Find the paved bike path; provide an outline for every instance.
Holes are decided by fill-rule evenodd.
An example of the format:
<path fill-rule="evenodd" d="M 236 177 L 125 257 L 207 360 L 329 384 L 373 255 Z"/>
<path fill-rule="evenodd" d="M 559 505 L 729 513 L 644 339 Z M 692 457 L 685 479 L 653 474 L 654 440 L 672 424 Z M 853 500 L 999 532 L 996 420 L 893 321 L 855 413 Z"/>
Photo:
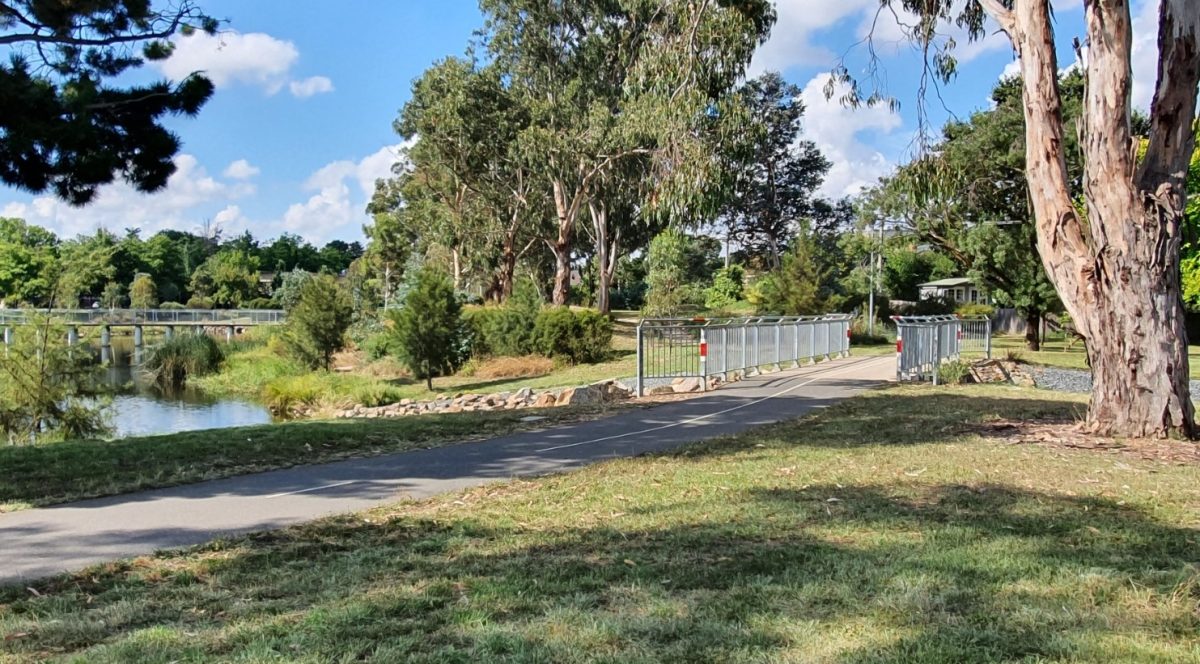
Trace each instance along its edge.
<path fill-rule="evenodd" d="M 0 515 L 0 583 L 45 576 L 97 563 L 151 553 L 160 549 L 190 545 L 237 533 L 278 528 L 332 514 L 349 512 L 404 498 L 418 498 L 495 481 L 565 471 L 610 458 L 656 452 L 798 416 L 856 394 L 894 376 L 894 357 L 841 359 L 801 369 L 755 376 L 699 397 L 648 408 L 623 411 L 606 418 L 549 429 L 436 448 L 273 471 Z"/>

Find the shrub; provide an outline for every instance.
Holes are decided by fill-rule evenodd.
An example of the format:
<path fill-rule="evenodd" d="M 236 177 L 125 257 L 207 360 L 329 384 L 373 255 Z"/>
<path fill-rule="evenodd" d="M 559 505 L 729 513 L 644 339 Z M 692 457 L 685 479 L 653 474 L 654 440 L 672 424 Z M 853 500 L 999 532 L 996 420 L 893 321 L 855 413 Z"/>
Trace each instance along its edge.
<path fill-rule="evenodd" d="M 452 374 L 465 361 L 464 344 L 464 327 L 461 316 L 461 305 L 448 278 L 439 272 L 423 267 L 416 277 L 415 283 L 405 299 L 403 308 L 391 312 L 397 355 L 409 368 L 416 378 L 425 380 L 428 389 L 432 391 L 432 378 Z"/>
<path fill-rule="evenodd" d="M 243 309 L 258 310 L 270 309 L 274 306 L 271 299 L 259 297 L 248 301 L 243 302 L 239 307 Z"/>
<path fill-rule="evenodd" d="M 645 298 L 645 314 L 651 316 L 675 316 L 687 309 L 696 300 L 693 286 L 688 280 L 689 247 L 690 239 L 678 230 L 668 229 L 657 236 L 650 242 L 647 259 L 648 269 L 647 283 L 648 289 Z"/>
<path fill-rule="evenodd" d="M 991 305 L 980 303 L 967 303 L 957 307 L 955 313 L 964 317 L 978 317 L 985 316 L 990 318 L 995 315 L 995 308 Z"/>
<path fill-rule="evenodd" d="M 218 369 L 223 359 L 223 352 L 215 340 L 205 334 L 179 334 L 150 351 L 142 367 L 143 371 L 160 387 L 166 389 L 177 389 L 183 386 L 190 377 L 196 377 L 212 373 Z"/>
<path fill-rule="evenodd" d="M 214 304 L 211 298 L 199 295 L 190 297 L 185 308 L 192 309 L 212 309 Z"/>
<path fill-rule="evenodd" d="M 961 360 L 954 360 L 940 364 L 937 368 L 937 374 L 939 382 L 943 384 L 957 385 L 967 382 L 971 374 L 969 364 Z"/>
<path fill-rule="evenodd" d="M 612 323 L 608 318 L 591 309 L 577 313 L 565 308 L 546 309 L 538 317 L 533 331 L 538 351 L 548 357 L 565 358 L 574 363 L 595 363 L 606 359 L 610 351 L 612 336 Z"/>
<path fill-rule="evenodd" d="M 470 354 L 476 357 L 497 356 L 522 356 L 535 352 L 534 328 L 542 306 L 542 301 L 531 281 L 525 280 L 518 284 L 509 300 L 504 306 L 467 309 L 464 317 L 468 324 L 470 335 Z"/>
<path fill-rule="evenodd" d="M 319 275 L 309 280 L 301 287 L 299 300 L 288 314 L 287 326 L 284 338 L 296 356 L 313 368 L 320 367 L 328 370 L 332 355 L 345 347 L 346 332 L 351 322 L 353 313 L 350 297 L 339 285 L 333 275 Z"/>
<path fill-rule="evenodd" d="M 160 303 L 159 308 L 165 310 L 181 310 L 186 309 L 185 305 L 180 303 L 171 301 Z"/>
<path fill-rule="evenodd" d="M 902 307 L 896 306 L 896 312 L 899 315 L 914 316 L 923 315 L 944 315 L 953 313 L 955 309 L 956 305 L 953 300 L 946 298 L 930 298 L 917 301 L 907 306 Z"/>
<path fill-rule="evenodd" d="M 718 270 L 714 276 L 713 284 L 704 291 L 705 297 L 705 307 L 710 310 L 722 310 L 732 306 L 742 298 L 744 287 L 744 269 L 736 264 L 729 267 Z"/>
<path fill-rule="evenodd" d="M 130 285 L 128 290 L 130 305 L 133 309 L 149 309 L 154 307 L 157 303 L 157 288 L 153 279 L 148 273 L 138 273 Z"/>
<path fill-rule="evenodd" d="M 1004 355 L 1004 359 L 1009 362 L 1020 363 L 1024 363 L 1024 353 L 1019 349 L 1010 348 L 1005 350 Z"/>

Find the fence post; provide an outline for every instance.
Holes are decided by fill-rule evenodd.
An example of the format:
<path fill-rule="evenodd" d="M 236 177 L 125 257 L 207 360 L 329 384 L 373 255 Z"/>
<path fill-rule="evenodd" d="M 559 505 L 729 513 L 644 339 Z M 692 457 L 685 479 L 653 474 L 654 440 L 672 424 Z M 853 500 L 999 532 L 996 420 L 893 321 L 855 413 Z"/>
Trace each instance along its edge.
<path fill-rule="evenodd" d="M 985 333 L 986 355 L 987 360 L 992 358 L 992 326 L 990 318 L 985 317 Z"/>
<path fill-rule="evenodd" d="M 781 332 L 782 326 L 780 322 L 776 321 L 774 325 L 775 337 L 774 368 L 776 371 L 783 370 L 780 362 L 781 352 Z"/>
<path fill-rule="evenodd" d="M 896 321 L 896 328 L 897 332 L 896 343 L 896 370 L 897 382 L 903 382 L 902 365 L 903 341 L 903 326 L 900 322 Z"/>
<path fill-rule="evenodd" d="M 933 351 L 932 376 L 933 385 L 938 385 L 938 374 L 940 350 L 941 324 L 932 325 L 933 339 L 932 347 Z"/>
<path fill-rule="evenodd" d="M 800 353 L 799 346 L 800 342 L 799 340 L 801 325 L 799 320 L 794 320 L 793 323 L 794 332 L 793 345 L 793 368 L 800 368 Z"/>
<path fill-rule="evenodd" d="M 639 322 L 636 329 L 636 362 L 637 366 L 636 375 L 636 396 L 639 398 L 644 396 L 643 336 L 643 323 Z"/>
<path fill-rule="evenodd" d="M 700 328 L 699 345 L 699 370 L 701 382 L 701 391 L 707 391 L 708 382 L 707 363 L 707 339 L 706 328 Z"/>

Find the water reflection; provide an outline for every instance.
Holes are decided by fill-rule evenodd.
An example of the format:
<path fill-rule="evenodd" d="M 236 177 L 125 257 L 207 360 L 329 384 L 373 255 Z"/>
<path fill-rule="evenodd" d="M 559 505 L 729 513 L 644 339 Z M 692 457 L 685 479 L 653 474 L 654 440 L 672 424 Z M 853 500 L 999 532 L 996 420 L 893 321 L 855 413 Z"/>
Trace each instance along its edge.
<path fill-rule="evenodd" d="M 184 431 L 224 428 L 268 423 L 272 421 L 269 411 L 261 405 L 242 401 L 213 399 L 194 389 L 186 389 L 167 394 L 138 378 L 136 367 L 141 358 L 135 356 L 132 338 L 114 336 L 106 370 L 106 380 L 117 392 L 110 411 L 114 438 L 172 433 Z"/>

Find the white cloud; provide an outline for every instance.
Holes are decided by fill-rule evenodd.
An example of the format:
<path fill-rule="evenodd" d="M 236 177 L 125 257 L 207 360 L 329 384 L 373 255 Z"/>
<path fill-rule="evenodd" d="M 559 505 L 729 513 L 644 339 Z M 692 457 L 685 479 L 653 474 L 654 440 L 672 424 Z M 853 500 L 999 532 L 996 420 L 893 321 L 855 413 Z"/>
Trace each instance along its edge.
<path fill-rule="evenodd" d="M 102 187 L 93 202 L 82 208 L 73 207 L 51 196 L 37 196 L 27 203 L 13 202 L 5 206 L 5 212 L 53 230 L 62 237 L 70 237 L 102 227 L 117 231 L 126 228 L 140 228 L 148 234 L 167 228 L 192 229 L 203 218 L 197 210 L 248 196 L 255 192 L 255 187 L 250 183 L 221 181 L 209 175 L 192 155 L 184 153 L 175 158 L 176 170 L 163 190 L 147 195 L 122 182 Z"/>
<path fill-rule="evenodd" d="M 894 165 L 883 153 L 861 141 L 863 133 L 887 137 L 902 126 L 901 118 L 884 107 L 861 108 L 853 109 L 844 107 L 836 101 L 843 94 L 837 90 L 832 99 L 826 99 L 823 90 L 829 74 L 818 74 L 804 86 L 801 96 L 806 106 L 805 121 L 805 135 L 813 140 L 832 166 L 819 193 L 824 196 L 835 198 L 854 194 L 892 171 Z"/>
<path fill-rule="evenodd" d="M 252 165 L 245 159 L 238 159 L 227 166 L 223 173 L 223 177 L 240 180 L 244 180 L 252 178 L 258 175 L 262 170 Z"/>
<path fill-rule="evenodd" d="M 329 78 L 322 76 L 314 76 L 298 81 L 293 81 L 289 83 L 289 89 L 292 95 L 299 98 L 305 98 L 324 93 L 332 92 L 334 89 L 332 82 Z"/>
<path fill-rule="evenodd" d="M 341 160 L 329 163 L 314 172 L 305 182 L 305 189 L 316 192 L 306 201 L 289 206 L 278 225 L 285 231 L 302 235 L 315 241 L 323 242 L 333 237 L 348 236 L 357 232 L 359 226 L 367 221 L 365 207 L 374 190 L 376 180 L 391 177 L 393 164 L 399 159 L 406 144 L 398 144 L 384 147 L 359 161 Z"/>
<path fill-rule="evenodd" d="M 812 43 L 812 37 L 822 30 L 827 29 L 846 18 L 856 16 L 868 8 L 878 6 L 878 0 L 840 0 L 833 2 L 826 0 L 776 0 L 777 21 L 772 30 L 770 39 L 756 51 L 749 69 L 749 76 L 755 76 L 766 71 L 783 71 L 795 66 L 809 66 L 830 67 L 838 55 L 825 48 Z"/>
<path fill-rule="evenodd" d="M 1020 64 L 1020 60 L 1013 60 L 1004 67 L 1000 76 L 1001 79 L 1007 79 L 1021 74 Z"/>
<path fill-rule="evenodd" d="M 220 89 L 238 84 L 259 87 L 271 96 L 287 86 L 294 96 L 305 97 L 332 91 L 332 80 L 323 76 L 315 76 L 300 80 L 293 80 L 290 73 L 301 55 L 293 42 L 279 39 L 264 33 L 249 33 L 225 32 L 212 35 L 200 32 L 176 39 L 174 52 L 168 59 L 154 64 L 170 79 L 179 81 L 196 72 L 202 72 Z"/>
<path fill-rule="evenodd" d="M 1158 46 L 1159 18 L 1159 0 L 1143 0 L 1133 17 L 1132 28 L 1133 38 L 1131 60 L 1133 77 L 1132 104 L 1133 108 L 1148 111 L 1155 91 L 1159 53 Z"/>

